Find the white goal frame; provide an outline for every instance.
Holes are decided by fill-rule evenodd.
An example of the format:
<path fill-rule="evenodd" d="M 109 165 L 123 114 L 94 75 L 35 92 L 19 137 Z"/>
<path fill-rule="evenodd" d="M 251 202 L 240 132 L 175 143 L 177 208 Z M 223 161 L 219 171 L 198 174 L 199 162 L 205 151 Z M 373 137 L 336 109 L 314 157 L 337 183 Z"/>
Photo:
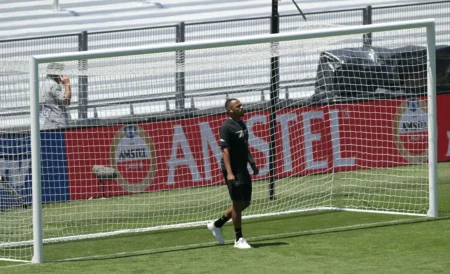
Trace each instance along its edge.
<path fill-rule="evenodd" d="M 29 60 L 30 78 L 30 97 L 31 129 L 32 193 L 34 253 L 32 263 L 43 263 L 43 231 L 41 185 L 41 160 L 40 156 L 41 148 L 39 117 L 39 64 L 48 63 L 100 58 L 180 51 L 242 45 L 305 39 L 347 35 L 363 34 L 367 33 L 419 28 L 426 28 L 427 42 L 427 66 L 428 130 L 429 198 L 429 208 L 426 217 L 438 217 L 437 190 L 437 132 L 436 109 L 436 84 L 435 37 L 435 22 L 434 19 L 418 20 L 359 26 L 343 27 L 332 29 L 325 29 L 292 33 L 261 35 L 257 36 L 195 42 L 176 43 L 153 46 L 122 48 L 107 50 L 99 50 L 79 52 L 54 54 L 31 56 Z M 351 209 L 348 211 L 364 211 Z"/>

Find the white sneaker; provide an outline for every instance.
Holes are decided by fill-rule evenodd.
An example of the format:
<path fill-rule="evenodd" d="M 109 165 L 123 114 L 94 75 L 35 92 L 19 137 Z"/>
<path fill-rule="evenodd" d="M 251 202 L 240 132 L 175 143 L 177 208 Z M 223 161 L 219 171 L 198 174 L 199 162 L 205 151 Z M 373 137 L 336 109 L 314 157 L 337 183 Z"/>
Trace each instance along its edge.
<path fill-rule="evenodd" d="M 234 247 L 237 248 L 242 249 L 246 249 L 251 248 L 251 247 L 244 238 L 240 237 L 238 241 L 235 241 Z"/>
<path fill-rule="evenodd" d="M 218 243 L 223 245 L 224 243 L 224 241 L 222 235 L 222 228 L 219 228 L 215 227 L 214 222 L 212 222 L 207 224 L 207 227 L 211 232 L 215 238 L 218 242 Z"/>

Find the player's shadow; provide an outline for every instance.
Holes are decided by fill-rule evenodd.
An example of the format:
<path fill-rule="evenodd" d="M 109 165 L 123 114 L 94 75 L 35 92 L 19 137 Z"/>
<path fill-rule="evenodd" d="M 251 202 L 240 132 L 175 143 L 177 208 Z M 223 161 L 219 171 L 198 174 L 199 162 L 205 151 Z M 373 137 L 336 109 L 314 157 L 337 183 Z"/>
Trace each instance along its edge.
<path fill-rule="evenodd" d="M 273 246 L 277 246 L 288 245 L 288 243 L 284 242 L 272 242 L 270 243 L 251 243 L 252 248 L 261 248 Z"/>

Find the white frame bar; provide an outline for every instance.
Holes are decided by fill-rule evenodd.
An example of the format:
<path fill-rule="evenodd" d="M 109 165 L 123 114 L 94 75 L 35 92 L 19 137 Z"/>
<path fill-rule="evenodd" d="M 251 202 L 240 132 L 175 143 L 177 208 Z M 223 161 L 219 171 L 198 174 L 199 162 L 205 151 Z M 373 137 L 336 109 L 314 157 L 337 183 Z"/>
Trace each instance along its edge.
<path fill-rule="evenodd" d="M 428 102 L 427 100 L 428 110 L 428 151 L 429 173 L 429 209 L 427 213 L 427 217 L 438 217 L 438 198 L 437 165 L 437 123 L 436 100 L 436 47 L 435 43 L 436 39 L 435 26 L 435 22 L 428 24 L 426 29 L 427 39 L 427 56 L 428 60 L 427 91 Z"/>
<path fill-rule="evenodd" d="M 39 99 L 39 78 L 38 64 L 47 63 L 122 56 L 200 49 L 274 42 L 283 41 L 358 34 L 416 28 L 426 28 L 427 36 L 428 68 L 429 68 L 428 81 L 428 127 L 429 149 L 429 209 L 426 216 L 433 217 L 438 217 L 437 188 L 437 145 L 436 106 L 436 96 L 435 75 L 436 71 L 435 48 L 435 19 L 430 19 L 378 24 L 327 29 L 291 33 L 275 34 L 197 42 L 174 43 L 162 45 L 121 48 L 80 52 L 40 55 L 30 57 L 30 80 L 31 104 L 30 108 L 31 116 L 32 162 L 33 210 L 34 254 L 32 263 L 43 263 L 43 239 L 42 222 L 40 152 Z"/>
<path fill-rule="evenodd" d="M 31 94 L 30 95 L 31 101 L 30 105 L 31 141 L 31 145 L 32 177 L 32 199 L 33 221 L 33 242 L 34 254 L 32 260 L 33 263 L 43 263 L 43 238 L 42 219 L 41 170 L 41 142 L 40 133 L 39 110 L 39 88 L 38 63 L 36 59 L 30 56 L 30 68 L 31 72 L 30 79 Z"/>

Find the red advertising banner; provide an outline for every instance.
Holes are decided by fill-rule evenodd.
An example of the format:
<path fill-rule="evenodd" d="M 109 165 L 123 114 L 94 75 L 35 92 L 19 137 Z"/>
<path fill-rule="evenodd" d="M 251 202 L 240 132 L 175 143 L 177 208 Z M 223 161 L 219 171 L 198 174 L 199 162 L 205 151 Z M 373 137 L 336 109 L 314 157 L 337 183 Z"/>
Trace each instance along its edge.
<path fill-rule="evenodd" d="M 442 94 L 437 96 L 437 115 L 438 137 L 438 162 L 450 161 L 450 94 Z"/>
<path fill-rule="evenodd" d="M 219 165 L 221 157 L 218 132 L 226 116 L 221 114 L 205 117 L 125 125 L 70 130 L 66 132 L 66 145 L 71 199 L 86 199 L 94 197 L 111 196 L 143 192 L 218 184 L 222 184 L 223 180 Z M 278 177 L 299 176 L 309 174 L 344 171 L 368 168 L 377 168 L 422 163 L 427 161 L 427 114 L 426 101 L 422 99 L 383 100 L 359 103 L 283 109 L 277 112 L 276 161 L 276 173 Z M 249 146 L 260 170 L 260 175 L 254 179 L 268 178 L 269 172 L 269 113 L 265 111 L 246 113 L 245 119 L 249 132 Z M 450 161 L 450 127 L 449 114 L 450 95 L 439 95 L 438 103 L 439 143 L 439 161 Z M 103 181 L 103 187 L 91 168 L 98 165 L 113 168 L 116 172 L 116 178 Z"/>

